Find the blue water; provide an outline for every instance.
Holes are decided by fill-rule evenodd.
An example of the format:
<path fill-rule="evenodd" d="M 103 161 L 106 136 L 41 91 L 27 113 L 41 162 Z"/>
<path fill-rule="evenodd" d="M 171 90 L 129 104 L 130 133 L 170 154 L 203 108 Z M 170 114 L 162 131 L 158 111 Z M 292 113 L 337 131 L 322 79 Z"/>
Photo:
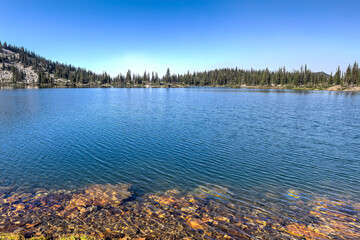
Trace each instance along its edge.
<path fill-rule="evenodd" d="M 214 88 L 145 89 L 97 89 L 52 89 L 0 90 L 0 186 L 17 186 L 33 188 L 64 189 L 81 187 L 96 183 L 130 183 L 139 191 L 145 193 L 178 189 L 190 191 L 200 186 L 208 185 L 228 188 L 235 197 L 251 199 L 264 192 L 282 194 L 292 189 L 305 194 L 315 194 L 356 199 L 360 198 L 360 94 L 347 92 L 265 90 L 254 90 Z"/>

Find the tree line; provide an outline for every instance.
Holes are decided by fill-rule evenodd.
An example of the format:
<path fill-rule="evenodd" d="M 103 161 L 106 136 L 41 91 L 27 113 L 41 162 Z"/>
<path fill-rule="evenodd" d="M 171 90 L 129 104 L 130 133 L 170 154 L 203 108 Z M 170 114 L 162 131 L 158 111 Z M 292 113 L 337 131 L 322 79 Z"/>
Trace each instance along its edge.
<path fill-rule="evenodd" d="M 52 61 L 38 55 L 33 52 L 23 48 L 10 45 L 5 42 L 2 44 L 0 41 L 0 51 L 6 49 L 14 53 L 10 56 L 0 57 L 1 70 L 9 70 L 14 74 L 17 70 L 14 66 L 5 63 L 14 63 L 18 62 L 22 64 L 25 68 L 32 66 L 32 69 L 38 74 L 38 78 L 39 84 L 51 84 L 55 83 L 55 79 L 60 79 L 69 80 L 70 85 L 88 84 L 92 83 L 101 84 L 111 83 L 111 77 L 105 72 L 101 74 L 97 74 L 91 71 L 81 68 L 70 65 Z M 12 79 L 16 82 L 21 82 L 24 78 L 24 71 L 17 71 L 22 73 L 15 76 L 18 76 Z"/>
<path fill-rule="evenodd" d="M 336 69 L 335 73 L 327 74 L 323 72 L 313 72 L 308 69 L 307 65 L 303 66 L 298 70 L 288 71 L 284 67 L 280 68 L 275 71 L 271 71 L 267 68 L 263 70 L 230 68 L 217 69 L 209 71 L 187 73 L 185 74 L 171 74 L 168 68 L 164 76 L 160 77 L 157 72 L 145 72 L 141 75 L 132 73 L 129 69 L 125 75 L 119 73 L 116 77 L 112 77 L 105 72 L 98 74 L 88 70 L 74 66 L 48 60 L 40 56 L 21 47 L 14 46 L 0 42 L 0 51 L 5 48 L 17 54 L 0 58 L 1 69 L 13 72 L 13 82 L 21 82 L 25 73 L 12 66 L 4 64 L 11 62 L 20 62 L 25 67 L 31 66 L 38 75 L 39 84 L 54 84 L 56 79 L 61 79 L 68 80 L 69 84 L 74 86 L 81 85 L 108 85 L 128 87 L 135 86 L 172 84 L 177 85 L 202 86 L 260 86 L 306 86 L 308 87 L 340 85 L 347 87 L 360 85 L 360 70 L 357 62 L 347 67 L 346 71 L 341 71 L 340 66 Z"/>

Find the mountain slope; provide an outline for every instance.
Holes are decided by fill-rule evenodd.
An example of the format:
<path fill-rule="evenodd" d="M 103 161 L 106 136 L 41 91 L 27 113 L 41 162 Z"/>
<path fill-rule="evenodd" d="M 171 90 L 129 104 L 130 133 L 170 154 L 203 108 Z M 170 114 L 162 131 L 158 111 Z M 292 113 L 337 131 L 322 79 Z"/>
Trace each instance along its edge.
<path fill-rule="evenodd" d="M 17 79 L 21 82 L 27 83 L 28 84 L 38 82 L 38 75 L 34 70 L 32 66 L 27 66 L 29 67 L 24 66 L 19 60 L 18 62 L 19 56 L 20 55 L 16 53 L 6 49 L 3 49 L 0 53 L 1 64 L 0 67 L 0 82 L 5 83 L 10 83 L 14 82 L 15 79 Z"/>
<path fill-rule="evenodd" d="M 92 72 L 85 69 L 72 67 L 73 66 L 51 61 L 37 55 L 33 52 L 28 51 L 22 47 L 21 48 L 9 45 L 0 43 L 0 83 L 4 84 L 11 83 L 36 84 L 43 85 L 41 84 L 50 85 L 70 85 L 93 84 L 99 84 L 110 83 L 110 76 L 105 73 L 100 75 Z"/>

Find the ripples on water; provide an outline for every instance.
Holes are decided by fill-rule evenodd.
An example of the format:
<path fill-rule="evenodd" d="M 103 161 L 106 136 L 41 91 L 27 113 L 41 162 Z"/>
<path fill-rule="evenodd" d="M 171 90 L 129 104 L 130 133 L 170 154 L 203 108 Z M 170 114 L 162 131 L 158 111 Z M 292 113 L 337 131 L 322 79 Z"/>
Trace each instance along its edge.
<path fill-rule="evenodd" d="M 270 216 L 282 219 L 299 219 L 299 213 L 306 213 L 301 221 L 309 224 L 311 218 L 321 218 L 310 214 L 316 206 L 317 198 L 326 203 L 332 212 L 336 211 L 328 205 L 347 206 L 357 204 L 360 193 L 360 168 L 359 164 L 360 148 L 360 94 L 306 91 L 241 90 L 206 88 L 190 88 L 186 89 L 68 89 L 0 90 L 0 186 L 16 189 L 44 189 L 50 192 L 62 190 L 71 191 L 95 184 L 105 184 L 130 183 L 135 194 L 145 201 L 149 195 L 174 189 L 189 193 L 202 186 L 216 186 L 216 197 L 223 205 L 234 204 L 236 214 L 246 211 L 263 211 Z M 219 196 L 219 187 L 227 190 L 225 196 Z M 286 232 L 303 227 L 299 224 Z M 352 217 L 358 222 L 360 218 L 354 213 Z"/>

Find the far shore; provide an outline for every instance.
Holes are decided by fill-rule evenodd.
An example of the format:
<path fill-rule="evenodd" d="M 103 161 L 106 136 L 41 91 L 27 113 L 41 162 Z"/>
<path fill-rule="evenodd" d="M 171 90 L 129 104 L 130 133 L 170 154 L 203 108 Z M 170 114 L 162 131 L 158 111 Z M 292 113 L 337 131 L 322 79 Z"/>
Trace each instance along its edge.
<path fill-rule="evenodd" d="M 233 88 L 238 88 L 257 89 L 283 89 L 294 90 L 298 90 L 325 91 L 347 91 L 360 92 L 360 87 L 347 87 L 339 85 L 332 86 L 328 87 L 317 86 L 313 87 L 305 86 L 262 86 L 249 86 L 243 85 L 241 86 L 236 86 Z"/>
<path fill-rule="evenodd" d="M 51 84 L 43 84 L 41 85 L 37 84 L 15 83 L 17 84 L 8 83 L 0 84 L 0 89 L 28 89 L 51 88 L 177 88 L 200 87 L 221 87 L 239 89 L 260 89 L 295 90 L 322 91 L 331 91 L 354 92 L 360 92 L 360 87 L 354 86 L 356 87 L 336 85 L 328 87 L 320 86 L 293 86 L 289 85 L 281 86 L 283 85 L 271 86 L 257 85 L 253 86 L 243 85 L 218 85 L 212 86 L 208 85 L 204 86 L 198 85 L 185 85 L 167 84 L 145 85 L 123 85 L 101 84 L 79 84 L 75 85 L 59 83 Z"/>

